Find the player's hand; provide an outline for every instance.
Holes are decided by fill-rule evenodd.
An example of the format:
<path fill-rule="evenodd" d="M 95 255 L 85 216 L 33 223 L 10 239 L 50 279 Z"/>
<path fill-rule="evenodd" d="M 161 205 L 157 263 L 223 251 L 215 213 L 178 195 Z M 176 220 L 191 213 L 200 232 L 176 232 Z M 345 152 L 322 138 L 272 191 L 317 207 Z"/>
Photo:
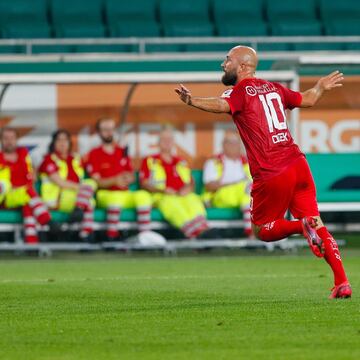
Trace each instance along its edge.
<path fill-rule="evenodd" d="M 187 186 L 187 185 L 185 186 L 178 191 L 178 195 L 181 196 L 185 196 L 189 194 L 192 190 L 192 186 Z"/>
<path fill-rule="evenodd" d="M 127 176 L 121 175 L 119 175 L 116 180 L 116 185 L 119 187 L 125 187 L 129 185 L 129 183 L 126 177 Z"/>
<path fill-rule="evenodd" d="M 192 96 L 190 90 L 187 89 L 184 85 L 180 84 L 180 88 L 175 88 L 175 92 L 179 95 L 179 97 L 182 101 L 188 105 L 191 105 L 191 98 Z"/>
<path fill-rule="evenodd" d="M 344 79 L 343 73 L 340 73 L 339 71 L 335 71 L 330 74 L 326 76 L 321 78 L 318 82 L 318 86 L 323 90 L 330 90 L 334 88 L 343 86 L 342 82 Z"/>

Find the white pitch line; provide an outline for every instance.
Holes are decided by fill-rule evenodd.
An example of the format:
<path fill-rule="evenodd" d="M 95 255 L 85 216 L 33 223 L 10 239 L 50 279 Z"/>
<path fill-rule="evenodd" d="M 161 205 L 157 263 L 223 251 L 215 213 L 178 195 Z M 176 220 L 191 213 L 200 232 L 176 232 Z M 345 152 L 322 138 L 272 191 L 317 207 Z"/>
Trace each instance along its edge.
<path fill-rule="evenodd" d="M 253 274 L 235 274 L 233 275 L 191 275 L 169 276 L 130 276 L 108 277 L 82 278 L 55 278 L 33 279 L 0 279 L 0 284 L 15 283 L 41 283 L 64 282 L 79 282 L 102 281 L 131 281 L 135 280 L 139 281 L 148 280 L 166 280 L 170 281 L 175 280 L 202 280 L 200 279 L 208 280 L 240 278 L 286 278 L 313 277 L 313 274 L 283 274 L 279 275 L 275 274 L 261 274 L 257 275 Z"/>

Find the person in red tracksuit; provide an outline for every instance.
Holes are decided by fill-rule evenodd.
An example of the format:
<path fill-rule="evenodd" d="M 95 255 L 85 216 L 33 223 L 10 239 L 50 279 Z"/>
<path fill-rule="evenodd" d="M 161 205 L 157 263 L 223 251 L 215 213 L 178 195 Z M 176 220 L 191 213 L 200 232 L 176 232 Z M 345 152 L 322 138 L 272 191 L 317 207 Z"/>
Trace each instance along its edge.
<path fill-rule="evenodd" d="M 313 107 L 326 91 L 342 86 L 343 74 L 336 71 L 320 79 L 313 88 L 303 92 L 293 91 L 278 83 L 264 80 L 255 76 L 258 59 L 255 50 L 246 46 L 237 46 L 230 50 L 222 64 L 223 71 L 222 84 L 233 87 L 224 92 L 222 96 L 209 98 L 194 97 L 188 89 L 182 85 L 175 90 L 182 101 L 191 106 L 210 112 L 231 114 L 245 146 L 253 182 L 251 193 L 251 215 L 253 231 L 260 240 L 269 242 L 278 240 L 293 234 L 303 234 L 308 241 L 310 248 L 316 256 L 325 258 L 333 271 L 335 283 L 329 298 L 344 298 L 351 297 L 352 291 L 344 269 L 337 243 L 322 222 L 318 209 L 315 186 L 306 158 L 295 143 L 287 126 L 285 109 L 291 110 L 297 107 Z M 288 208 L 296 220 L 291 222 L 283 218 Z"/>

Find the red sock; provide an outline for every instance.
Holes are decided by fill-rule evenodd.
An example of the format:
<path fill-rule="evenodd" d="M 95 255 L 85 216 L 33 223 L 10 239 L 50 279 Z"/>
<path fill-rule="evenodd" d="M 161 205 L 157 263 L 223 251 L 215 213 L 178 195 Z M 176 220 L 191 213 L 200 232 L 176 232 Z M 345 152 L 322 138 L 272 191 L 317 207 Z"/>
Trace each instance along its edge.
<path fill-rule="evenodd" d="M 325 250 L 325 254 L 324 258 L 331 267 L 334 274 L 334 280 L 336 286 L 344 282 L 348 281 L 342 262 L 338 246 L 335 240 L 332 236 L 328 231 L 325 226 L 318 229 L 317 233 L 323 241 L 324 246 Z"/>
<path fill-rule="evenodd" d="M 22 209 L 23 216 L 24 232 L 24 237 L 25 243 L 30 243 L 34 244 L 39 242 L 39 240 L 36 228 L 36 223 L 35 219 L 32 215 L 32 211 L 29 205 L 24 205 Z"/>
<path fill-rule="evenodd" d="M 119 235 L 118 226 L 120 217 L 121 209 L 118 207 L 110 206 L 107 210 L 107 236 L 114 239 L 118 237 Z"/>
<path fill-rule="evenodd" d="M 279 219 L 272 222 L 266 224 L 262 226 L 260 230 L 259 235 L 260 240 L 268 242 L 280 240 L 294 234 L 302 234 L 303 230 L 302 229 L 301 221 L 291 221 L 283 219 Z"/>

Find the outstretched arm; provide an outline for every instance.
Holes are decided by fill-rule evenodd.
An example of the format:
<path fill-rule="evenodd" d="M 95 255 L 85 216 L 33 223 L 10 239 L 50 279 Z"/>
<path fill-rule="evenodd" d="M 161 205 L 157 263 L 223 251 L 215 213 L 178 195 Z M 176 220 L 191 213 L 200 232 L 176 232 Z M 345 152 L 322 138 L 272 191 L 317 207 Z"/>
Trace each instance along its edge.
<path fill-rule="evenodd" d="M 190 91 L 184 86 L 180 83 L 180 87 L 175 89 L 175 91 L 179 96 L 180 100 L 186 104 L 208 112 L 219 113 L 230 113 L 230 107 L 227 101 L 220 97 L 210 97 L 206 98 L 198 97 L 193 97 Z"/>
<path fill-rule="evenodd" d="M 324 92 L 335 88 L 343 86 L 342 82 L 344 79 L 343 74 L 338 71 L 335 71 L 330 74 L 324 77 L 320 78 L 313 88 L 309 89 L 302 93 L 302 101 L 300 107 L 302 108 L 311 107 L 315 105 L 322 96 Z"/>

